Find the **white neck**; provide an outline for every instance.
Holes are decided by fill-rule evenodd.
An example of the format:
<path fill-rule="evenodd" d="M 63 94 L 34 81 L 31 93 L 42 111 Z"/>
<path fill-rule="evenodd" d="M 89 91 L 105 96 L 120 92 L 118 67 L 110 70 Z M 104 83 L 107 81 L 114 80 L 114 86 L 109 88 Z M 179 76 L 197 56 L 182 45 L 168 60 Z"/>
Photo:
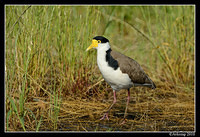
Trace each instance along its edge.
<path fill-rule="evenodd" d="M 104 70 L 102 69 L 101 68 L 108 65 L 108 63 L 106 61 L 106 52 L 109 48 L 110 50 L 110 46 L 108 41 L 107 43 L 102 43 L 98 45 L 97 50 L 97 63 L 101 72 L 102 71 Z"/>

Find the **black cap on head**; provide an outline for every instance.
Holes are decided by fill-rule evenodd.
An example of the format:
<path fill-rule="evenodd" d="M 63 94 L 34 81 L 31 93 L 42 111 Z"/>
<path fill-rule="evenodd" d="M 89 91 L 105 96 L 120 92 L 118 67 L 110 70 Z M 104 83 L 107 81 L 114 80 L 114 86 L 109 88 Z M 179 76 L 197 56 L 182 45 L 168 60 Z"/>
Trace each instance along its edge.
<path fill-rule="evenodd" d="M 102 42 L 100 43 L 105 43 L 110 41 L 106 38 L 102 36 L 97 36 L 92 39 L 99 40 Z"/>

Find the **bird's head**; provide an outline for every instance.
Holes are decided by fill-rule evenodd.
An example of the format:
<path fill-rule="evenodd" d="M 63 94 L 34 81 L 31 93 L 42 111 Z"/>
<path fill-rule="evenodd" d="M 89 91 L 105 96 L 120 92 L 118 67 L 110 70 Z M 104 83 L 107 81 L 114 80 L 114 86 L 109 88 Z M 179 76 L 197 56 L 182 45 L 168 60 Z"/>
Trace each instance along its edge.
<path fill-rule="evenodd" d="M 97 36 L 93 38 L 92 43 L 86 50 L 87 51 L 93 48 L 96 48 L 97 49 L 102 47 L 109 46 L 109 40 L 106 38 L 102 36 Z"/>

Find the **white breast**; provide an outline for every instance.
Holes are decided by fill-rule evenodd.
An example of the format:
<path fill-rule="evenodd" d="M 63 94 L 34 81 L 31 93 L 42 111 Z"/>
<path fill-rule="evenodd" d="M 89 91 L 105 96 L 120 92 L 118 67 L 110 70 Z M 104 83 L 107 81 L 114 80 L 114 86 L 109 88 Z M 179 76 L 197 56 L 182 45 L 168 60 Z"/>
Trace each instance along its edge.
<path fill-rule="evenodd" d="M 106 61 L 106 52 L 104 51 L 98 50 L 97 55 L 97 63 L 100 70 L 106 82 L 108 82 L 108 83 L 114 90 L 118 91 L 122 89 L 127 89 L 133 86 L 133 84 L 131 80 L 128 75 L 129 74 L 122 73 L 120 69 L 121 68 L 118 68 L 115 70 L 107 64 L 109 63 L 107 62 Z"/>

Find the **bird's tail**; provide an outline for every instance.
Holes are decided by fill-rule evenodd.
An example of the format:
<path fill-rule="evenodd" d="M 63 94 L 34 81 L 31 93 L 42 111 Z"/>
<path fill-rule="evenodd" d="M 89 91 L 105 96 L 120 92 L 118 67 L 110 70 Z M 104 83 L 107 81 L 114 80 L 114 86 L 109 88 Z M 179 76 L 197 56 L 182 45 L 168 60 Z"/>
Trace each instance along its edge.
<path fill-rule="evenodd" d="M 156 87 L 156 86 L 154 82 L 152 80 L 152 87 L 150 88 L 155 89 Z"/>
<path fill-rule="evenodd" d="M 156 86 L 154 82 L 148 77 L 148 76 L 147 74 L 146 77 L 145 83 L 140 84 L 142 83 L 134 83 L 134 85 L 135 87 L 140 86 L 148 87 L 154 89 L 156 88 Z"/>
<path fill-rule="evenodd" d="M 157 88 L 156 87 L 155 83 L 147 76 L 149 75 L 146 75 L 148 80 L 150 83 L 149 87 L 153 89 Z"/>

